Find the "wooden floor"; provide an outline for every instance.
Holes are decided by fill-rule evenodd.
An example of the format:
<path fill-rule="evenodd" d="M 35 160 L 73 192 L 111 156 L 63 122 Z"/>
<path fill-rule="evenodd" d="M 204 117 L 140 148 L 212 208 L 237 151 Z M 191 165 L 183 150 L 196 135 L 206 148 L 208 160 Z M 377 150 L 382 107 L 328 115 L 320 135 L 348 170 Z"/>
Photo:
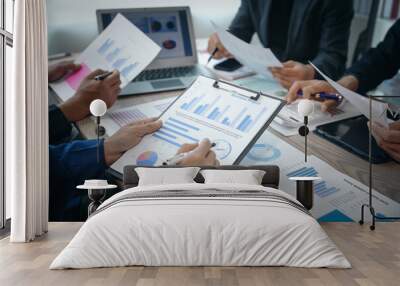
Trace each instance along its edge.
<path fill-rule="evenodd" d="M 35 285 L 71 286 L 80 285 L 138 285 L 143 286 L 164 285 L 168 286 L 191 285 L 243 285 L 247 286 L 276 285 L 350 285 L 380 285 L 385 286 L 400 285 L 400 223 L 378 223 L 376 232 L 371 232 L 367 226 L 362 226 L 352 223 L 335 223 L 323 224 L 324 229 L 352 263 L 353 269 L 348 270 L 320 269 L 302 269 L 278 267 L 164 267 L 137 267 L 79 270 L 48 270 L 49 264 L 68 242 L 80 227 L 81 223 L 52 223 L 48 234 L 34 242 L 29 244 L 10 244 L 7 238 L 0 241 L 0 286 Z"/>

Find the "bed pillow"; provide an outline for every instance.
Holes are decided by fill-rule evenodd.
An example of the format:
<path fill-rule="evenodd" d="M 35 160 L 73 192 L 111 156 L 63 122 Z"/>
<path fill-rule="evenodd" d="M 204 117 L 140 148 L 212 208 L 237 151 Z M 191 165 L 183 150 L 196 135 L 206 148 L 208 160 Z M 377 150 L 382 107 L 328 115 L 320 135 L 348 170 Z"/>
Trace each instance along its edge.
<path fill-rule="evenodd" d="M 261 185 L 264 176 L 266 172 L 261 170 L 202 170 L 201 173 L 204 178 L 206 184 L 215 183 L 232 183 L 236 184 L 257 185 Z"/>
<path fill-rule="evenodd" d="M 200 169 L 201 168 L 196 167 L 174 168 L 151 168 L 139 167 L 134 169 L 138 175 L 139 179 L 138 185 L 141 186 L 157 185 L 178 184 L 195 183 L 194 179 L 197 175 Z"/>

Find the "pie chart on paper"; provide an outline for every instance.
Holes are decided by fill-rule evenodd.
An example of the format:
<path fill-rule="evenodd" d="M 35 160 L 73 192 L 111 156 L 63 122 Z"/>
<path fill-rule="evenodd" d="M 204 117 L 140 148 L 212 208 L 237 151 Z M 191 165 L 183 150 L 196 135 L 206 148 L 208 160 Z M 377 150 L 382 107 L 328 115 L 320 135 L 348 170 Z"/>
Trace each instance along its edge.
<path fill-rule="evenodd" d="M 145 151 L 137 157 L 136 162 L 137 165 L 142 166 L 154 166 L 157 161 L 158 157 L 157 153 L 152 151 Z"/>

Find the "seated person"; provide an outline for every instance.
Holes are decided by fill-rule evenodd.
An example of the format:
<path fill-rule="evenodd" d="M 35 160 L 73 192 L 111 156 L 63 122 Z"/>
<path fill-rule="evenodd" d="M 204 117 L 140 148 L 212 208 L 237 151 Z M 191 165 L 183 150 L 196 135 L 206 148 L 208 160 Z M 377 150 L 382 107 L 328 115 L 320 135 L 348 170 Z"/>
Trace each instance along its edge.
<path fill-rule="evenodd" d="M 135 122 L 123 127 L 111 137 L 100 141 L 100 157 L 98 163 L 97 154 L 97 140 L 74 141 L 66 144 L 53 145 L 62 138 L 70 136 L 71 128 L 71 123 L 83 119 L 89 115 L 89 107 L 92 100 L 99 98 L 103 100 L 110 106 L 114 103 L 118 95 L 120 82 L 119 75 L 117 71 L 103 81 L 95 81 L 94 77 L 105 72 L 98 70 L 87 76 L 81 84 L 76 94 L 58 107 L 52 106 L 49 113 L 49 136 L 52 143 L 49 147 L 49 221 L 75 221 L 80 220 L 80 192 L 76 191 L 76 186 L 81 184 L 87 179 L 104 179 L 106 169 L 122 156 L 125 152 L 138 144 L 145 135 L 150 134 L 158 130 L 163 125 L 160 121 L 153 118 Z M 209 140 L 204 140 L 197 144 L 184 144 L 177 153 L 190 152 L 179 164 L 183 165 L 214 165 L 218 164 L 215 153 L 211 150 L 211 144 Z M 62 63 L 49 70 L 49 80 L 58 80 L 70 72 L 76 71 L 78 66 L 68 63 Z"/>
<path fill-rule="evenodd" d="M 91 102 L 95 99 L 101 99 L 110 107 L 114 104 L 120 91 L 120 84 L 121 84 L 119 72 L 115 71 L 103 81 L 98 81 L 94 80 L 95 77 L 105 73 L 105 71 L 99 69 L 92 72 L 84 78 L 74 96 L 59 106 L 53 105 L 49 106 L 49 144 L 57 144 L 63 141 L 66 137 L 70 136 L 72 128 L 71 123 L 79 121 L 85 118 L 90 114 L 89 107 Z M 49 82 L 54 82 L 61 79 L 67 75 L 67 74 L 75 72 L 80 69 L 80 65 L 75 64 L 72 62 L 62 62 L 60 63 L 49 66 L 48 78 Z"/>
<path fill-rule="evenodd" d="M 385 80 L 392 78 L 399 72 L 400 66 L 400 20 L 397 20 L 388 32 L 383 41 L 375 48 L 370 49 L 362 58 L 346 71 L 345 76 L 338 81 L 344 87 L 362 94 L 374 89 Z M 393 122 L 387 129 L 379 124 L 374 122 L 371 127 L 375 138 L 380 147 L 384 150 L 395 160 L 400 162 L 400 122 Z M 336 92 L 326 81 L 311 80 L 313 81 L 300 81 L 295 83 L 290 90 L 287 97 L 289 103 L 294 102 L 297 98 L 297 91 L 302 90 L 305 97 L 313 99 L 313 94 L 321 92 Z M 328 100 L 322 103 L 323 109 L 328 110 L 336 106 L 336 101 Z"/>
<path fill-rule="evenodd" d="M 273 75 L 283 87 L 289 88 L 295 80 L 311 80 L 318 76 L 315 71 L 307 62 L 311 60 L 319 68 L 332 78 L 338 78 L 344 71 L 347 58 L 348 42 L 353 14 L 353 1 L 317 0 L 242 0 L 241 5 L 229 29 L 232 34 L 249 43 L 256 32 L 264 47 L 270 48 L 283 64 L 284 68 L 274 68 L 270 69 Z M 218 51 L 213 58 L 217 59 L 231 56 L 219 40 L 217 34 L 213 34 L 209 39 L 208 52 L 212 53 L 217 46 Z"/>

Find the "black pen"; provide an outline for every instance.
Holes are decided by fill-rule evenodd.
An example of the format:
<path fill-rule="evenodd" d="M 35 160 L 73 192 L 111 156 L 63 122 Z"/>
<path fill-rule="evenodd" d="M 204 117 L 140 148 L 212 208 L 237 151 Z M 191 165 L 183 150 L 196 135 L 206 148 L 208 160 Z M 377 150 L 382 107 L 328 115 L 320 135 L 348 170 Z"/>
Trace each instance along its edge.
<path fill-rule="evenodd" d="M 210 56 L 207 62 L 207 65 L 209 63 L 218 51 L 218 48 L 216 47 Z"/>
<path fill-rule="evenodd" d="M 103 74 L 99 75 L 94 78 L 96 81 L 101 81 L 105 79 L 113 73 L 112 70 L 111 72 L 107 72 Z"/>

